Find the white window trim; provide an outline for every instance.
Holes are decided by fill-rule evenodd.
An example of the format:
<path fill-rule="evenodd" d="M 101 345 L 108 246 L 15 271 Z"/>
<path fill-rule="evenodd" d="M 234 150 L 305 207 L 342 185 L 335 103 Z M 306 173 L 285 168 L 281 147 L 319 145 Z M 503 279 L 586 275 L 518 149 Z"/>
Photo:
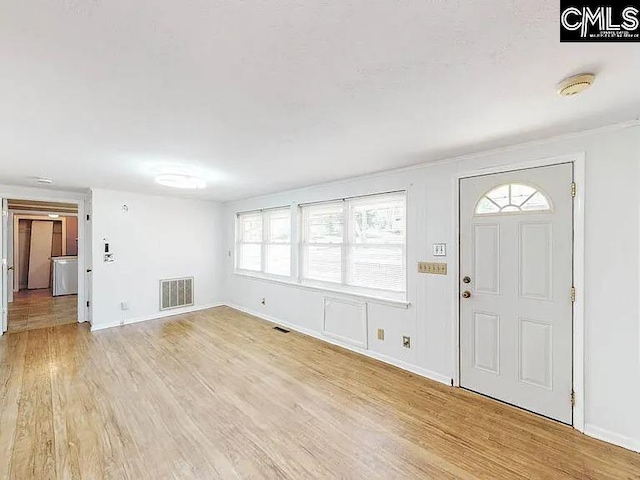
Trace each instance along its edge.
<path fill-rule="evenodd" d="M 237 212 L 235 216 L 235 237 L 234 260 L 234 273 L 255 277 L 263 277 L 269 279 L 282 279 L 291 278 L 293 274 L 293 265 L 290 261 L 290 271 L 288 275 L 280 275 L 266 272 L 266 260 L 267 246 L 272 245 L 288 245 L 291 253 L 294 246 L 292 239 L 294 234 L 293 229 L 290 230 L 290 242 L 271 242 L 267 240 L 269 237 L 269 222 L 264 221 L 268 213 L 277 210 L 288 210 L 291 219 L 292 218 L 294 209 L 290 206 L 283 206 L 265 209 Z M 241 228 L 240 217 L 248 214 L 260 214 L 262 226 L 262 242 L 247 242 L 241 241 L 240 228 Z M 239 265 L 240 259 L 239 250 L 241 245 L 259 245 L 261 248 L 261 262 L 260 271 L 241 268 Z"/>
<path fill-rule="evenodd" d="M 340 293 L 400 303 L 408 305 L 408 271 L 407 267 L 408 217 L 408 198 L 406 189 L 392 192 L 385 192 L 325 201 L 315 202 L 311 204 L 299 204 L 297 210 L 298 224 L 297 259 L 298 257 L 297 284 L 336 293 Z M 350 222 L 352 204 L 350 200 L 389 195 L 403 195 L 405 211 L 405 231 L 403 244 L 382 244 L 377 246 L 401 247 L 404 272 L 403 278 L 404 290 L 398 291 L 361 287 L 348 284 L 348 261 L 350 246 L 349 240 L 352 226 Z M 304 216 L 301 211 L 305 206 L 338 203 L 343 202 L 343 240 L 341 244 L 332 244 L 342 246 L 341 283 L 302 278 L 303 262 L 304 245 L 309 246 L 317 245 L 322 246 L 332 245 L 328 243 L 304 243 L 303 232 L 303 224 Z"/>
<path fill-rule="evenodd" d="M 357 298 L 368 302 L 400 308 L 408 308 L 411 304 L 408 299 L 408 288 L 409 274 L 407 266 L 409 221 L 408 220 L 408 197 L 406 189 L 394 191 L 377 193 L 316 202 L 313 204 L 325 204 L 342 202 L 347 200 L 392 194 L 403 194 L 405 199 L 405 244 L 397 244 L 402 248 L 402 257 L 404 265 L 404 291 L 381 290 L 372 288 L 365 288 L 339 283 L 317 281 L 302 278 L 303 264 L 303 241 L 302 226 L 303 222 L 302 207 L 310 204 L 303 204 L 293 203 L 289 206 L 276 207 L 260 210 L 237 212 L 236 217 L 234 264 L 233 274 L 238 276 L 301 289 L 343 295 L 347 298 Z M 269 274 L 265 272 L 238 268 L 238 227 L 237 223 L 240 215 L 286 208 L 291 208 L 291 276 L 284 276 Z M 343 256 L 345 269 L 342 276 L 346 276 L 346 256 Z M 348 244 L 344 241 L 339 245 L 348 250 Z M 262 264 L 266 259 L 263 251 L 262 256 Z M 347 229 L 343 228 L 343 239 Z M 263 217 L 263 236 L 265 229 Z M 316 245 L 326 246 L 328 244 L 324 243 Z"/>

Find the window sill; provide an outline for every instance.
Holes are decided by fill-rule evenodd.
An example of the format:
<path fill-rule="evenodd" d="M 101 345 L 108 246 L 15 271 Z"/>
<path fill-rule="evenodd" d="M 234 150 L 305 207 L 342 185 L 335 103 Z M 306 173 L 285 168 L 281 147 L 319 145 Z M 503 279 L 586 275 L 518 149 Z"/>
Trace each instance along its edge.
<path fill-rule="evenodd" d="M 406 309 L 412 304 L 405 300 L 399 300 L 381 297 L 335 288 L 306 284 L 276 277 L 247 271 L 236 271 L 232 274 L 238 276 L 271 283 L 279 284 L 301 289 L 323 292 L 361 299 L 373 303 Z"/>

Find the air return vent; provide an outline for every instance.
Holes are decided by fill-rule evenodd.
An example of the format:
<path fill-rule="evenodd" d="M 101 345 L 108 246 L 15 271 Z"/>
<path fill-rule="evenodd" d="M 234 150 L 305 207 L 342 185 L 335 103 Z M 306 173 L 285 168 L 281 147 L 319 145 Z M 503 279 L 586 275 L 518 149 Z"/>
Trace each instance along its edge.
<path fill-rule="evenodd" d="M 191 306 L 194 304 L 193 297 L 193 277 L 185 277 L 187 278 L 170 279 L 160 280 L 160 310 L 165 310 L 187 306 Z"/>

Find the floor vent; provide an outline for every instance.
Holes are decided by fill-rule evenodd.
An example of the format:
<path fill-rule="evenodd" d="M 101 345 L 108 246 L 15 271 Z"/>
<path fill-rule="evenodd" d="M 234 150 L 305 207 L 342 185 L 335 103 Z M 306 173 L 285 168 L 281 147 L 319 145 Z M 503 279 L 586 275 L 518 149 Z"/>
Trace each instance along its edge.
<path fill-rule="evenodd" d="M 284 328 L 278 326 L 274 326 L 273 329 L 279 332 L 284 333 L 288 333 L 291 331 Z"/>
<path fill-rule="evenodd" d="M 193 277 L 188 277 L 184 278 L 170 279 L 160 280 L 160 310 L 166 310 L 181 307 L 194 305 L 193 294 Z"/>

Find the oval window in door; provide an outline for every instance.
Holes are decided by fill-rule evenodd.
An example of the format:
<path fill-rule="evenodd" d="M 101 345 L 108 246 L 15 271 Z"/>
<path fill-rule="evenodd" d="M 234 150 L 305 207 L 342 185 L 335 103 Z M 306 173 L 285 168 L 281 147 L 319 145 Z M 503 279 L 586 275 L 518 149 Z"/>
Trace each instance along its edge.
<path fill-rule="evenodd" d="M 552 211 L 551 202 L 547 195 L 540 190 L 532 186 L 518 183 L 510 183 L 497 186 L 481 197 L 477 203 L 475 209 L 475 215 L 484 215 L 510 213 L 522 213 L 540 211 Z"/>

